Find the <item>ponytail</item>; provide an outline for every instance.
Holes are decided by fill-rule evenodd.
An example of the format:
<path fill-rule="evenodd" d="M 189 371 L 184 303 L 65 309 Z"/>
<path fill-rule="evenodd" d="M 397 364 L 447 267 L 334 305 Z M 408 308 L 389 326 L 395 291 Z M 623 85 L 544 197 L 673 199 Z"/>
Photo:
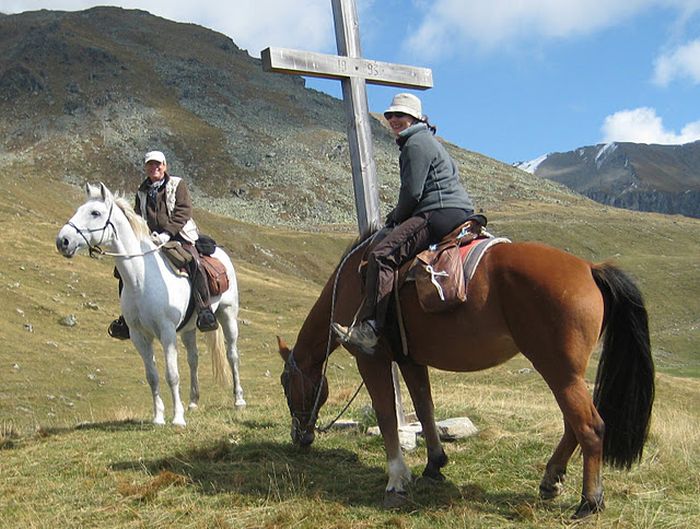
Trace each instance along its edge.
<path fill-rule="evenodd" d="M 429 123 L 427 115 L 424 115 L 420 122 L 427 124 L 426 125 L 433 135 L 435 135 L 437 130 L 437 127 Z"/>

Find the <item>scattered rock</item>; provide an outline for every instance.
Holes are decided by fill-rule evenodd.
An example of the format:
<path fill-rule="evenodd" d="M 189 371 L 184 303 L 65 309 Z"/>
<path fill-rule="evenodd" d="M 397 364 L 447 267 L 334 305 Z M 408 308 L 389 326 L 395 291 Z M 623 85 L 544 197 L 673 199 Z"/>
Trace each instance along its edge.
<path fill-rule="evenodd" d="M 437 422 L 437 426 L 442 440 L 454 440 L 469 437 L 478 433 L 478 429 L 474 425 L 470 419 L 466 417 L 458 417 L 444 420 Z"/>
<path fill-rule="evenodd" d="M 32 331 L 33 333 L 33 325 L 30 323 L 25 323 L 23 326 L 25 330 L 31 333 Z"/>
<path fill-rule="evenodd" d="M 413 432 L 400 429 L 398 433 L 399 433 L 399 442 L 402 449 L 406 451 L 411 451 L 417 448 L 417 435 Z"/>
<path fill-rule="evenodd" d="M 92 301 L 88 301 L 83 305 L 87 308 L 93 310 L 99 310 L 99 307 L 97 303 Z"/>
<path fill-rule="evenodd" d="M 331 428 L 337 430 L 359 430 L 361 426 L 359 422 L 354 420 L 349 419 L 347 420 L 339 420 L 334 423 Z"/>
<path fill-rule="evenodd" d="M 59 324 L 63 326 L 70 327 L 74 327 L 77 323 L 77 317 L 73 314 L 69 314 L 59 320 Z"/>

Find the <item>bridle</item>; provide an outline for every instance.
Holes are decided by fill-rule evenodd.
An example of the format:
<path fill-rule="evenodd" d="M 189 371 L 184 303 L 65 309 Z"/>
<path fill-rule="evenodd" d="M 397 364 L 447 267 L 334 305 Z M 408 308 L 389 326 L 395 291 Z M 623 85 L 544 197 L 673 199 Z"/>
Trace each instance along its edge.
<path fill-rule="evenodd" d="M 116 237 L 117 233 L 115 226 L 111 221 L 114 202 L 111 202 L 107 219 L 101 228 L 88 229 L 88 228 L 81 229 L 70 220 L 67 224 L 70 226 L 83 238 L 88 248 L 89 255 L 94 258 L 96 253 L 100 255 L 107 253 L 99 245 L 104 241 L 106 229 L 110 226 Z M 99 242 L 94 245 L 89 242 L 85 234 L 86 233 L 90 233 L 101 232 L 101 236 Z"/>
<path fill-rule="evenodd" d="M 100 246 L 104 240 L 107 228 L 110 227 L 114 233 L 115 237 L 119 237 L 117 231 L 111 219 L 114 206 L 114 202 L 111 202 L 107 218 L 102 228 L 86 229 L 88 228 L 81 229 L 70 221 L 67 224 L 75 230 L 84 240 L 88 248 L 89 256 L 96 259 L 96 255 L 104 255 L 114 257 L 123 257 L 127 258 L 144 256 L 157 251 L 164 245 L 158 243 L 155 248 L 142 252 L 131 254 L 104 251 Z M 98 243 L 94 245 L 90 243 L 84 233 L 94 233 L 100 232 L 102 233 Z"/>
<path fill-rule="evenodd" d="M 322 392 L 323 380 L 324 378 L 322 374 L 318 384 L 313 382 L 310 377 L 303 372 L 298 366 L 294 358 L 294 353 L 292 349 L 285 364 L 285 368 L 283 372 L 283 385 L 288 407 L 291 413 L 294 428 L 297 430 L 303 420 L 307 425 L 315 423 L 320 403 L 320 397 Z M 301 376 L 301 394 L 305 396 L 306 390 L 306 383 L 310 386 L 313 393 L 315 393 L 314 405 L 310 411 L 306 411 L 305 399 L 302 399 L 302 410 L 298 410 L 294 409 L 292 396 L 293 391 L 290 383 L 290 378 L 292 371 Z"/>

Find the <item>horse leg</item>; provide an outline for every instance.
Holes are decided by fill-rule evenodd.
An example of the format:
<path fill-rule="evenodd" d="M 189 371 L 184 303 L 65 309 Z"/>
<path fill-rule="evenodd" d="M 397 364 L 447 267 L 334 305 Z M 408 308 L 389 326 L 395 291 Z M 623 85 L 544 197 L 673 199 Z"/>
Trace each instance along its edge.
<path fill-rule="evenodd" d="M 434 417 L 434 408 L 428 371 L 427 367 L 408 362 L 400 365 L 402 374 L 406 383 L 418 418 L 421 423 L 427 450 L 427 463 L 422 475 L 425 477 L 440 481 L 446 479 L 439 469 L 446 465 L 448 460 L 441 443 Z"/>
<path fill-rule="evenodd" d="M 197 408 L 200 396 L 198 373 L 198 368 L 199 358 L 196 340 L 196 333 L 194 329 L 182 333 L 181 336 L 187 352 L 187 359 L 190 372 L 190 394 L 188 408 L 191 410 Z"/>
<path fill-rule="evenodd" d="M 161 333 L 161 342 L 165 356 L 166 378 L 171 391 L 174 410 L 174 414 L 172 424 L 178 426 L 185 426 L 184 407 L 179 395 L 179 374 L 177 362 L 177 347 L 176 340 L 177 336 L 174 329 Z"/>
<path fill-rule="evenodd" d="M 573 518 L 581 518 L 602 510 L 604 506 L 603 490 L 601 473 L 602 467 L 604 424 L 595 407 L 583 378 L 579 377 L 568 385 L 554 390 L 555 396 L 564 415 L 565 420 L 570 427 L 581 448 L 583 459 L 583 481 L 582 500 L 575 513 Z M 567 445 L 562 449 L 561 455 L 565 455 L 570 448 L 571 440 L 563 440 Z"/>
<path fill-rule="evenodd" d="M 165 425 L 164 414 L 164 405 L 160 396 L 159 381 L 159 377 L 154 356 L 152 339 L 147 339 L 139 332 L 133 328 L 130 332 L 131 339 L 138 351 L 144 363 L 146 378 L 151 390 L 153 401 L 153 424 L 160 425 Z"/>
<path fill-rule="evenodd" d="M 389 479 L 386 487 L 384 505 L 388 508 L 397 507 L 405 502 L 405 486 L 412 481 L 411 472 L 404 460 L 400 446 L 392 380 L 391 362 L 372 358 L 357 358 L 358 368 L 367 388 L 383 439 L 387 461 Z"/>
<path fill-rule="evenodd" d="M 237 349 L 238 329 L 237 317 L 236 312 L 232 306 L 220 306 L 216 313 L 217 318 L 221 324 L 226 341 L 227 353 L 228 362 L 232 373 L 233 385 L 233 392 L 234 404 L 236 408 L 244 408 L 247 404 L 243 395 L 243 389 L 240 381 L 239 368 L 239 354 Z"/>
<path fill-rule="evenodd" d="M 567 465 L 578 443 L 574 434 L 573 430 L 567 421 L 564 421 L 564 433 L 557 447 L 548 462 L 542 479 L 539 488 L 540 498 L 544 500 L 552 499 L 560 495 L 563 491 Z"/>

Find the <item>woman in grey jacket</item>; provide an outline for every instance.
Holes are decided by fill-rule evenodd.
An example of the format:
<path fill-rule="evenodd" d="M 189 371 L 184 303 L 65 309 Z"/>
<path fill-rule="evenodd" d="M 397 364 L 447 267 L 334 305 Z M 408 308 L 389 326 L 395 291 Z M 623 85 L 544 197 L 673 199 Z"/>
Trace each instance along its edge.
<path fill-rule="evenodd" d="M 355 325 L 348 327 L 333 323 L 333 328 L 343 342 L 353 345 L 367 354 L 372 354 L 385 321 L 394 279 L 394 272 L 403 264 L 433 243 L 437 243 L 447 234 L 466 220 L 473 212 L 473 203 L 459 180 L 457 167 L 443 146 L 434 137 L 436 128 L 428 123 L 427 118 L 423 116 L 420 98 L 408 93 L 400 93 L 395 96 L 384 115 L 397 138 L 400 154 L 399 160 L 401 185 L 397 205 L 387 216 L 386 225 L 394 229 L 369 253 L 365 289 L 365 297 Z"/>

